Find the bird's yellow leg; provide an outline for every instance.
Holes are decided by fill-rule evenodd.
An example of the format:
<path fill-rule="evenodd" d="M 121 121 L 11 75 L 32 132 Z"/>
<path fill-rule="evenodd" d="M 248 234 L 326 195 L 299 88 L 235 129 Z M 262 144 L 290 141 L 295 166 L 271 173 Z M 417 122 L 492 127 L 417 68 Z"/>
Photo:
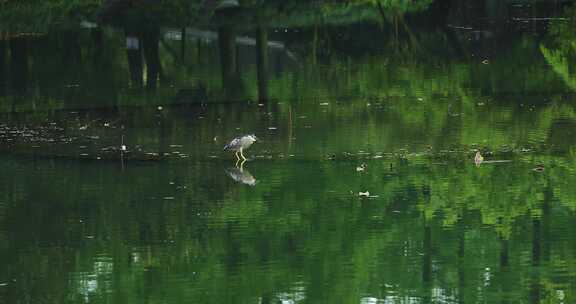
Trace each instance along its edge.
<path fill-rule="evenodd" d="M 247 160 L 243 154 L 243 150 L 241 148 L 240 150 L 240 154 L 243 160 L 246 161 Z"/>
<path fill-rule="evenodd" d="M 235 164 L 235 167 L 238 167 L 238 163 L 240 162 L 240 159 L 238 158 Z"/>
<path fill-rule="evenodd" d="M 242 173 L 243 170 L 243 165 L 246 161 L 247 160 L 242 160 L 244 161 L 240 162 L 240 168 L 239 168 Z"/>
<path fill-rule="evenodd" d="M 237 152 L 236 150 L 235 155 L 237 159 L 238 162 L 240 159 L 240 157 L 238 155 L 238 150 Z"/>

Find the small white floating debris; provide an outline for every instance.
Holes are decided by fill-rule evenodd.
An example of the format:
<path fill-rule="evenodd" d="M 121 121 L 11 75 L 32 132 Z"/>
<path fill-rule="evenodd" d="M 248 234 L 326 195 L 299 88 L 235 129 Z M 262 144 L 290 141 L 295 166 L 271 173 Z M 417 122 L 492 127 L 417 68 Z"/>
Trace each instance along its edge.
<path fill-rule="evenodd" d="M 304 115 L 297 117 L 301 119 L 305 119 L 308 117 Z"/>
<path fill-rule="evenodd" d="M 268 127 L 268 130 L 277 130 L 277 127 Z"/>
<path fill-rule="evenodd" d="M 0 283 L 0 287 L 6 286 L 9 284 L 7 283 Z"/>
<path fill-rule="evenodd" d="M 110 125 L 110 123 L 106 122 L 104 123 L 104 127 L 109 127 Z"/>
<path fill-rule="evenodd" d="M 361 165 L 356 167 L 356 171 L 358 172 L 362 172 L 365 171 L 366 167 L 366 165 L 365 164 L 361 164 Z"/>
<path fill-rule="evenodd" d="M 174 200 L 175 198 L 171 196 L 166 196 L 168 197 L 163 197 L 164 200 Z"/>
<path fill-rule="evenodd" d="M 258 105 L 259 107 L 263 107 L 265 105 L 263 103 L 259 103 Z"/>
<path fill-rule="evenodd" d="M 120 149 L 122 150 L 120 151 L 126 151 L 127 149 L 126 145 L 121 145 Z"/>
<path fill-rule="evenodd" d="M 91 235 L 87 235 L 87 236 L 84 237 L 88 239 L 92 239 L 95 237 Z"/>
<path fill-rule="evenodd" d="M 172 144 L 174 145 L 170 145 L 169 147 L 174 148 L 181 148 L 182 146 L 183 145 L 178 145 Z"/>
<path fill-rule="evenodd" d="M 418 97 L 417 99 L 418 101 L 422 101 L 425 100 L 421 97 Z"/>
<path fill-rule="evenodd" d="M 162 111 L 163 109 L 163 107 L 162 106 L 158 106 L 157 109 L 158 111 Z"/>
<path fill-rule="evenodd" d="M 359 191 L 358 196 L 363 197 L 370 197 L 370 195 L 369 191 L 365 191 L 367 192 L 360 192 Z"/>
<path fill-rule="evenodd" d="M 489 64 L 489 60 L 488 59 L 484 59 L 482 62 L 482 64 L 486 65 Z"/>
<path fill-rule="evenodd" d="M 88 147 L 83 145 L 78 147 L 81 149 L 84 149 Z"/>
<path fill-rule="evenodd" d="M 378 159 L 384 157 L 381 155 L 377 155 L 373 156 L 374 159 Z"/>
<path fill-rule="evenodd" d="M 323 103 L 320 103 L 320 106 L 327 106 L 330 104 L 326 102 Z"/>
<path fill-rule="evenodd" d="M 89 156 L 89 154 L 85 153 L 81 153 L 80 156 Z"/>

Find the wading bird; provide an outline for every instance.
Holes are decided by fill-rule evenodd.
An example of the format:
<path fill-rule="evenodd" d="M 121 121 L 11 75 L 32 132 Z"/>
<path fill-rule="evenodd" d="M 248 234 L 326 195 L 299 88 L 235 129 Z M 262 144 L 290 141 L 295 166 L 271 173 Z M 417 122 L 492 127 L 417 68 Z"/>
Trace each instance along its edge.
<path fill-rule="evenodd" d="M 249 148 L 252 144 L 258 140 L 258 138 L 253 134 L 249 135 L 246 135 L 234 138 L 224 147 L 224 151 L 225 150 L 235 151 L 235 156 L 237 157 L 237 161 L 241 159 L 245 161 L 246 159 L 244 155 L 243 154 L 243 150 L 245 150 Z M 240 156 L 237 155 L 240 154 Z"/>

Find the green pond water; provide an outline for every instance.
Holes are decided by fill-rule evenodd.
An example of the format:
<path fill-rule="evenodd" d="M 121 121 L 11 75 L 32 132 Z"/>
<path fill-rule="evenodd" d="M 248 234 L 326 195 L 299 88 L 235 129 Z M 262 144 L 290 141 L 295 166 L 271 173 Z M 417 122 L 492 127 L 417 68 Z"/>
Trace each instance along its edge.
<path fill-rule="evenodd" d="M 506 31 L 455 26 L 437 28 L 407 23 L 350 22 L 343 25 L 307 25 L 233 30 L 228 27 L 183 30 L 165 25 L 133 34 L 114 26 L 29 33 L 0 40 L 0 303 L 576 303 L 576 121 L 573 35 L 563 18 L 550 24 L 521 24 Z M 249 161 L 237 163 L 233 153 L 221 150 L 235 136 L 253 133 L 261 139 L 244 153 Z M 127 48 L 127 37 L 136 37 L 139 49 Z M 485 157 L 482 163 L 473 162 L 477 150 Z"/>

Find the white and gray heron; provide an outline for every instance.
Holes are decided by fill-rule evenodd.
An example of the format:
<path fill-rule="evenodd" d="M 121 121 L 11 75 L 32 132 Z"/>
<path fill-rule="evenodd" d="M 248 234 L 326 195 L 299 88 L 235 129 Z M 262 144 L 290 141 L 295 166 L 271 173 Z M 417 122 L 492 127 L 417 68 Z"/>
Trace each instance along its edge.
<path fill-rule="evenodd" d="M 236 155 L 238 162 L 242 157 L 242 160 L 246 160 L 245 156 L 243 154 L 243 150 L 245 150 L 249 148 L 252 144 L 258 140 L 258 138 L 253 134 L 249 134 L 251 135 L 246 135 L 234 138 L 224 147 L 224 150 L 235 151 L 235 157 Z"/>

